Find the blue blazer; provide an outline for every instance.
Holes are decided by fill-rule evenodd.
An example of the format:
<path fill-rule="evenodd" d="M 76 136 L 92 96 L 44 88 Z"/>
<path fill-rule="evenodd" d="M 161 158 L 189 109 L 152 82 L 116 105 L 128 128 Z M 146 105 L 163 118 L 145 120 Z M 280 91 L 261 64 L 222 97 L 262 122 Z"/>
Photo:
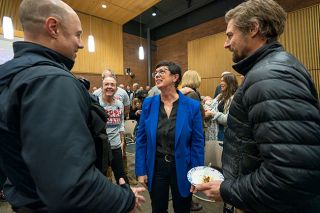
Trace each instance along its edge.
<path fill-rule="evenodd" d="M 178 188 L 181 196 L 186 197 L 190 194 L 190 184 L 187 179 L 187 172 L 192 168 L 196 166 L 202 166 L 204 163 L 204 138 L 203 133 L 202 118 L 200 110 L 200 102 L 187 97 L 178 91 L 179 96 L 175 132 L 175 148 L 174 152 L 175 154 L 176 168 Z M 137 176 L 148 175 L 148 189 L 151 191 L 155 161 L 156 149 L 156 135 L 158 123 L 158 117 L 160 109 L 160 94 L 146 99 L 144 101 L 140 118 L 139 128 L 136 140 L 136 148 L 135 171 Z"/>

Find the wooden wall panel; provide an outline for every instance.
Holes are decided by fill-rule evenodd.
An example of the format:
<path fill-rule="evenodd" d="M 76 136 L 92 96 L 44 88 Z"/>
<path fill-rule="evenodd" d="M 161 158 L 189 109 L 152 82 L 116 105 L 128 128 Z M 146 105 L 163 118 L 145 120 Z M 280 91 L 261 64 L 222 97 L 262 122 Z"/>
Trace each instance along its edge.
<path fill-rule="evenodd" d="M 319 95 L 320 91 L 320 81 L 319 77 L 320 67 L 320 4 L 319 4 L 289 13 L 286 27 L 284 33 L 280 38 L 280 42 L 284 45 L 285 49 L 299 59 L 305 66 L 309 70 L 312 77 L 314 81 Z"/>
<path fill-rule="evenodd" d="M 216 87 L 219 83 L 221 78 L 221 73 L 225 71 L 229 71 L 235 73 L 232 68 L 232 56 L 231 52 L 225 50 L 223 46 L 225 39 L 225 33 L 219 33 L 214 35 L 188 42 L 188 69 L 197 70 L 203 80 L 200 87 L 200 91 L 201 95 L 210 96 L 214 93 Z"/>
<path fill-rule="evenodd" d="M 309 69 L 320 69 L 320 51 L 320 32 L 320 4 L 314 6 L 299 10 L 288 14 L 287 25 L 283 34 L 279 39 L 286 49 L 286 50 L 294 55 Z"/>
<path fill-rule="evenodd" d="M 90 16 L 84 14 L 78 13 L 80 19 L 82 23 L 83 31 L 82 37 L 84 45 L 84 49 L 79 51 L 74 68 L 72 70 L 77 73 L 101 73 L 104 69 L 109 68 L 113 70 L 118 74 L 123 74 L 123 45 L 122 30 L 122 26 L 96 17 L 91 17 L 91 32 L 95 39 L 95 53 L 88 53 L 87 43 L 87 39 L 90 32 Z"/>
<path fill-rule="evenodd" d="M 163 60 L 170 60 L 178 63 L 181 67 L 184 72 L 188 69 L 188 55 L 187 51 L 188 47 L 188 41 L 203 37 L 224 31 L 226 26 L 223 16 L 222 18 L 215 19 L 192 28 L 183 31 L 170 36 L 166 37 L 155 42 L 156 47 L 156 51 L 154 51 L 153 62 L 152 68 L 160 61 Z"/>

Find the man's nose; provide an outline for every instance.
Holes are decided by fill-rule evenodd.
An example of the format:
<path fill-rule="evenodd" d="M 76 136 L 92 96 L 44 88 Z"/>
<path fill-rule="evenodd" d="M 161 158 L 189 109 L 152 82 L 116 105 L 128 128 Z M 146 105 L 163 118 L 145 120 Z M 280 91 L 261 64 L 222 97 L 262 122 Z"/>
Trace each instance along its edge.
<path fill-rule="evenodd" d="M 224 44 L 224 48 L 226 49 L 229 48 L 230 44 L 230 43 L 227 39 Z"/>
<path fill-rule="evenodd" d="M 84 47 L 82 40 L 80 40 L 78 47 L 79 49 L 83 49 Z"/>

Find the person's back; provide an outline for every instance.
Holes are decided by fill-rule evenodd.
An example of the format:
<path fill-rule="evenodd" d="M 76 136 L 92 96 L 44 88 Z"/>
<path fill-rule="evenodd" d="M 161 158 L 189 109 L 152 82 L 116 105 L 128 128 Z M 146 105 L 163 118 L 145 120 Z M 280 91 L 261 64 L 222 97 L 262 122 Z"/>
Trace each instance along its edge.
<path fill-rule="evenodd" d="M 128 211 L 134 207 L 135 199 L 134 195 L 127 185 L 120 187 L 113 185 L 95 168 L 94 163 L 96 156 L 94 142 L 87 123 L 91 104 L 90 96 L 84 87 L 69 71 L 73 66 L 77 51 L 83 47 L 80 37 L 82 31 L 80 20 L 74 11 L 60 0 L 24 0 L 20 6 L 20 16 L 25 34 L 25 42 L 14 42 L 14 59 L 1 66 L 0 79 L 0 135 L 1 139 L 0 154 L 0 160 L 4 162 L 1 166 L 8 179 L 4 187 L 6 198 L 18 213 L 22 208 L 29 211 L 58 212 L 119 212 Z M 45 11 L 41 15 L 38 11 Z"/>

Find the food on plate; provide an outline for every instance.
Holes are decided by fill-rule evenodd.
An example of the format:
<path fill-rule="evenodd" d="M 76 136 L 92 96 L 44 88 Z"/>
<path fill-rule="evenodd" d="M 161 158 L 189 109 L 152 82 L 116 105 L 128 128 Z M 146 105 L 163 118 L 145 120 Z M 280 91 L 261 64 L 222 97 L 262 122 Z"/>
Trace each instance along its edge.
<path fill-rule="evenodd" d="M 213 179 L 209 176 L 205 175 L 203 177 L 203 183 L 206 183 L 211 182 L 209 181 Z"/>

